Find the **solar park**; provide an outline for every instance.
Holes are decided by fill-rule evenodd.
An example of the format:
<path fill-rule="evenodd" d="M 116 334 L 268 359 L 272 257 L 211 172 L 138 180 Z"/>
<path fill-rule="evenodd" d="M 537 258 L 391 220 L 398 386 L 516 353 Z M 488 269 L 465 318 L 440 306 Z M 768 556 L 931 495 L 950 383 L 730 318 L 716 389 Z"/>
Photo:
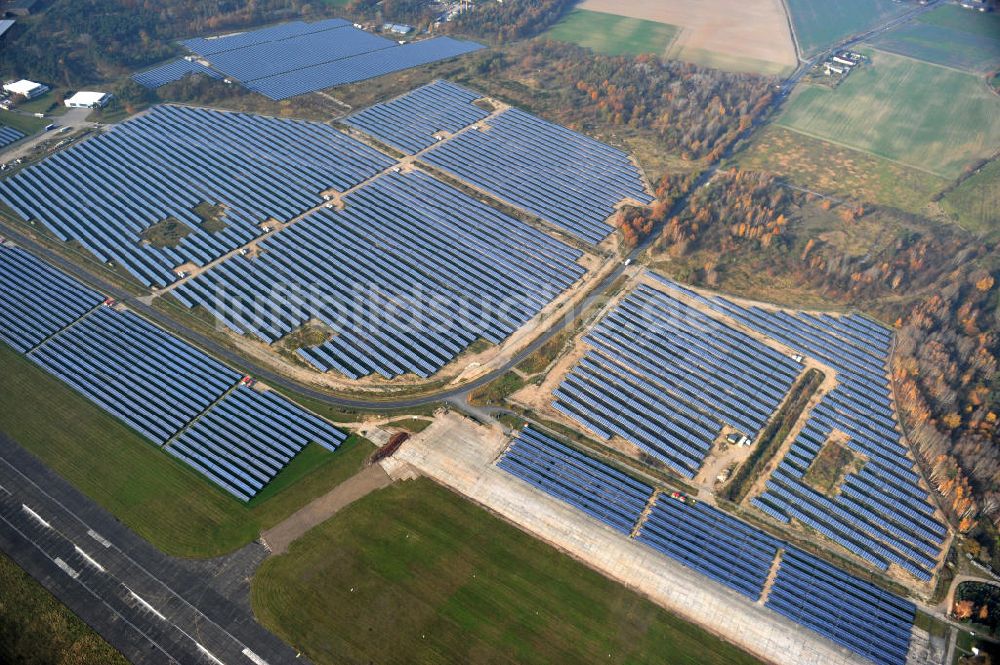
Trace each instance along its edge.
<path fill-rule="evenodd" d="M 12 127 L 0 125 L 0 149 L 4 148 L 9 145 L 25 137 L 24 133 Z"/>
<path fill-rule="evenodd" d="M 644 205 L 653 201 L 644 186 L 642 175 L 627 153 L 512 107 L 492 115 L 471 103 L 482 96 L 453 84 L 435 83 L 348 117 L 347 122 L 387 144 L 418 156 L 421 160 L 536 216 L 587 242 L 597 245 L 614 230 L 607 221 L 621 202 L 628 199 Z M 435 146 L 434 135 L 443 130 L 457 135 Z M 461 123 L 472 126 L 458 133 Z"/>
<path fill-rule="evenodd" d="M 104 304 L 104 297 L 15 247 L 0 244 L 0 271 L 7 289 L 0 299 L 0 338 L 158 446 L 177 457 L 240 500 L 248 501 L 259 491 L 310 441 L 334 451 L 347 437 L 340 430 L 273 393 L 248 388 L 239 373 L 132 313 Z"/>
<path fill-rule="evenodd" d="M 303 358 L 323 370 L 334 369 L 354 379 L 376 372 L 387 378 L 410 372 L 427 378 L 479 337 L 498 344 L 583 275 L 584 269 L 575 261 L 582 255 L 524 223 L 502 214 L 421 172 L 387 174 L 345 197 L 346 210 L 323 209 L 260 244 L 262 255 L 252 261 L 236 258 L 182 285 L 174 293 L 184 304 L 206 306 L 236 331 L 253 333 L 271 343 L 313 317 L 331 326 L 335 334 L 328 343 L 300 351 Z M 277 314 L 265 320 L 241 307 L 242 303 L 266 303 L 260 310 Z M 285 284 L 288 290 L 274 291 L 274 284 Z M 358 293 L 369 293 L 364 302 L 357 302 Z M 483 301 L 468 302 L 469 293 Z"/>
<path fill-rule="evenodd" d="M 779 405 L 802 368 L 798 363 L 742 332 L 729 327 L 661 291 L 641 284 L 584 337 L 591 348 L 555 390 L 554 408 L 605 439 L 618 435 L 687 478 L 694 477 L 726 425 L 753 440 Z"/>
<path fill-rule="evenodd" d="M 780 540 L 701 502 L 690 505 L 631 477 L 605 463 L 577 451 L 546 434 L 528 427 L 518 434 L 500 456 L 496 466 L 547 494 L 576 507 L 628 538 L 635 539 L 754 602 L 762 602 L 767 607 L 879 665 L 903 665 L 906 661 L 916 608 L 911 602 L 882 590 Z"/>
<path fill-rule="evenodd" d="M 480 44 L 448 37 L 436 37 L 403 44 L 362 30 L 343 19 L 330 19 L 310 23 L 295 21 L 252 31 L 182 41 L 182 45 L 198 57 L 209 63 L 210 67 L 194 62 L 176 60 L 133 76 L 134 80 L 149 88 L 155 88 L 191 73 L 203 73 L 220 79 L 222 74 L 251 90 L 277 101 L 463 55 L 483 48 Z"/>

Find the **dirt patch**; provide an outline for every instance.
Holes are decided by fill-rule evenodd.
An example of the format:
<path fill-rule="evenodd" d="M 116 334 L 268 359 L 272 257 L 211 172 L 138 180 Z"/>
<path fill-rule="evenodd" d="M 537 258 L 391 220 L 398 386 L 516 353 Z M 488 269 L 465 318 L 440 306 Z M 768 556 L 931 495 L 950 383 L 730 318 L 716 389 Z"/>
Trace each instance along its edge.
<path fill-rule="evenodd" d="M 782 0 L 723 0 L 711 3 L 700 0 L 635 0 L 625 3 L 614 0 L 585 0 L 578 7 L 582 9 L 666 23 L 681 28 L 681 33 L 668 49 L 667 56 L 699 62 L 699 52 L 721 55 L 732 61 L 724 64 L 739 66 L 742 60 L 746 71 L 760 71 L 760 61 L 793 67 L 797 65 L 797 57 Z"/>
<path fill-rule="evenodd" d="M 291 543 L 313 528 L 331 517 L 344 507 L 374 491 L 387 486 L 393 482 L 379 464 L 366 467 L 336 487 L 327 494 L 316 499 L 277 525 L 262 533 L 261 538 L 272 554 L 280 554 L 286 551 Z"/>

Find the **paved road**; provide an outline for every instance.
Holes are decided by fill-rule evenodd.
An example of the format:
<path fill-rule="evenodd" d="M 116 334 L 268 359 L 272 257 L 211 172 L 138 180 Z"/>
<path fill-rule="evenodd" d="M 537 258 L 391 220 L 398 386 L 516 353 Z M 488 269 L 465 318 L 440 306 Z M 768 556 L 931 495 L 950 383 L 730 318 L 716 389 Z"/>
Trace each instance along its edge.
<path fill-rule="evenodd" d="M 204 562 L 178 561 L 159 552 L 61 479 L 10 439 L 0 433 L 0 548 L 101 634 L 131 661 L 139 665 L 188 664 L 269 665 L 297 662 L 295 652 L 255 622 L 247 600 L 247 576 L 266 553 L 258 543 L 223 559 Z"/>

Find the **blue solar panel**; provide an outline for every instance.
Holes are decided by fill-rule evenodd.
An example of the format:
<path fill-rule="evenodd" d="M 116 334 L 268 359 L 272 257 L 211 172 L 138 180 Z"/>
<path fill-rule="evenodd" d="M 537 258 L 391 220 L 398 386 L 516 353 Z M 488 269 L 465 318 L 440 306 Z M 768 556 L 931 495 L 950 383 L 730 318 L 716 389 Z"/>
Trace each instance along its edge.
<path fill-rule="evenodd" d="M 652 488 L 603 463 L 597 461 L 534 429 L 525 428 L 511 444 L 498 463 L 499 467 L 552 495 L 558 497 L 608 525 L 626 534 L 631 533 L 652 494 Z"/>
<path fill-rule="evenodd" d="M 105 300 L 102 295 L 85 287 L 21 249 L 0 244 L 0 282 L 3 286 L 0 290 L 0 338 L 19 352 L 25 353 L 49 337 L 76 320 Z"/>
<path fill-rule="evenodd" d="M 465 132 L 423 154 L 421 159 L 549 222 L 588 242 L 598 243 L 614 230 L 607 222 L 620 202 L 629 199 L 645 205 L 651 202 L 639 170 L 626 153 L 517 109 L 510 109 L 492 117 L 478 130 Z M 464 107 L 465 101 L 457 100 L 453 104 Z M 391 143 L 391 132 L 387 132 L 387 140 Z"/>
<path fill-rule="evenodd" d="M 120 312 L 108 307 L 101 307 L 35 349 L 28 357 L 154 442 L 162 444 L 237 382 L 240 375 L 197 349 L 175 338 L 130 312 Z"/>
<path fill-rule="evenodd" d="M 12 143 L 24 138 L 25 134 L 14 128 L 0 125 L 0 149 L 4 148 Z"/>
<path fill-rule="evenodd" d="M 248 88 L 272 99 L 279 100 L 322 89 L 359 81 L 408 68 L 453 57 L 481 49 L 481 45 L 448 37 L 432 38 L 401 45 L 396 42 L 356 28 L 341 18 L 312 23 L 294 22 L 250 32 L 233 34 L 214 38 L 198 38 L 182 42 L 186 47 L 210 61 L 213 68 L 240 82 Z"/>
<path fill-rule="evenodd" d="M 480 94 L 447 81 L 437 80 L 391 101 L 375 105 L 348 117 L 345 122 L 372 135 L 388 145 L 410 154 L 416 153 L 433 145 L 436 141 L 433 135 L 442 131 L 453 133 L 485 118 L 489 113 L 471 102 L 480 98 Z"/>
<path fill-rule="evenodd" d="M 780 519 L 796 518 L 882 570 L 894 565 L 922 580 L 929 580 L 948 530 L 936 516 L 927 491 L 922 488 L 913 462 L 897 428 L 887 366 L 892 332 L 859 315 L 817 315 L 741 307 L 720 297 L 705 300 L 711 307 L 836 369 L 838 385 L 811 410 L 809 421 L 769 481 L 761 500 Z M 834 430 L 847 434 L 847 445 L 866 459 L 860 472 L 849 474 L 831 497 L 811 488 L 802 478 Z"/>
<path fill-rule="evenodd" d="M 308 443 L 315 442 L 334 452 L 347 436 L 328 423 L 304 411 L 272 392 L 261 392 L 245 386 L 240 386 L 213 406 L 192 425 L 166 447 L 167 452 L 181 459 L 228 492 L 245 501 L 250 500 L 288 464 Z"/>
<path fill-rule="evenodd" d="M 185 107 L 158 106 L 87 141 L 52 156 L 0 183 L 0 199 L 26 220 L 37 219 L 62 240 L 76 240 L 103 261 L 114 261 L 147 285 L 163 285 L 176 280 L 174 269 L 187 262 L 202 266 L 261 235 L 260 225 L 271 218 L 285 222 L 322 203 L 321 192 L 331 188 L 342 192 L 393 164 L 390 158 L 325 124 Z M 157 247 L 139 240 L 144 231 L 171 217 L 191 232 L 174 247 Z M 207 231 L 193 208 L 203 203 L 223 206 L 222 230 Z"/>
<path fill-rule="evenodd" d="M 916 606 L 910 602 L 886 592 L 874 585 L 854 577 L 813 556 L 789 547 L 783 554 L 781 564 L 765 605 L 879 665 L 902 665 L 906 663 Z"/>
<path fill-rule="evenodd" d="M 880 665 L 904 665 L 915 614 L 914 604 L 851 575 L 814 556 L 806 554 L 736 518 L 703 503 L 690 504 L 687 499 L 660 494 L 649 512 L 643 511 L 652 488 L 535 430 L 524 428 L 497 461 L 497 466 L 629 536 L 638 527 L 637 540 L 715 581 L 757 602 L 766 594 L 765 606 Z M 777 512 L 774 498 L 754 499 L 753 504 Z M 777 567 L 770 587 L 766 584 Z"/>
<path fill-rule="evenodd" d="M 592 347 L 554 392 L 561 411 L 608 439 L 615 433 L 686 476 L 693 478 L 725 424 L 754 439 L 785 396 L 802 367 L 771 348 L 656 289 L 641 285 L 612 311 L 584 338 Z"/>
<path fill-rule="evenodd" d="M 251 333 L 271 343 L 314 318 L 329 326 L 333 337 L 325 344 L 300 350 L 301 356 L 322 370 L 335 370 L 353 379 L 375 373 L 388 378 L 408 373 L 429 377 L 479 337 L 499 344 L 586 272 L 577 261 L 582 253 L 549 237 L 529 225 L 502 214 L 419 171 L 387 174 L 345 197 L 345 210 L 322 209 L 259 244 L 262 254 L 252 260 L 235 256 L 180 286 L 173 293 L 188 306 L 203 305 L 236 332 Z"/>
<path fill-rule="evenodd" d="M 190 74 L 200 74 L 220 80 L 221 75 L 200 63 L 179 58 L 147 70 L 132 75 L 132 79 L 144 87 L 151 89 L 159 88 L 164 85 L 181 79 Z"/>

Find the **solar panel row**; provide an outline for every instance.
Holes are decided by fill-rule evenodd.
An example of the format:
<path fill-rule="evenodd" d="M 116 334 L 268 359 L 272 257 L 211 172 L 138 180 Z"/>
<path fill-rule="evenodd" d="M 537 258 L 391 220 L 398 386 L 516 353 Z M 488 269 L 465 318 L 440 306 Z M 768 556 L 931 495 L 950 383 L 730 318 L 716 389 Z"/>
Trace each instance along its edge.
<path fill-rule="evenodd" d="M 271 392 L 262 392 L 237 384 L 239 373 L 129 312 L 98 306 L 105 298 L 20 249 L 0 244 L 0 279 L 5 285 L 0 297 L 0 338 L 120 420 L 159 445 L 168 442 L 167 450 L 240 499 L 250 500 L 310 441 L 335 451 L 346 436 L 328 423 Z"/>
<path fill-rule="evenodd" d="M 619 435 L 687 477 L 694 477 L 714 442 L 726 424 L 753 440 L 784 398 L 802 367 L 797 363 L 751 337 L 725 325 L 657 289 L 642 284 L 602 320 L 584 339 L 593 347 L 555 390 L 556 408 L 606 438 Z"/>
<path fill-rule="evenodd" d="M 407 373 L 425 377 L 434 373 L 480 336 L 498 344 L 542 309 L 547 303 L 582 276 L 585 270 L 576 262 L 582 254 L 515 219 L 509 217 L 420 172 L 386 174 L 345 197 L 345 210 L 322 209 L 260 244 L 261 255 L 251 260 L 235 256 L 180 286 L 173 293 L 187 306 L 203 305 L 238 333 L 252 333 L 271 343 L 313 318 L 331 327 L 334 337 L 320 346 L 299 350 L 303 357 L 324 371 L 333 369 L 355 379 L 375 372 L 387 378 Z"/>
<path fill-rule="evenodd" d="M 76 240 L 103 261 L 115 261 L 146 285 L 164 285 L 176 279 L 173 269 L 187 262 L 203 265 L 261 235 L 259 224 L 271 218 L 284 222 L 323 202 L 320 192 L 330 189 L 343 191 L 393 164 L 389 158 L 325 124 L 176 106 L 158 106 L 87 141 L 56 154 L 0 183 L 0 199 L 25 219 L 38 219 L 62 240 Z M 140 241 L 141 233 L 167 219 L 175 219 L 190 232 L 174 246 L 159 247 Z M 222 231 L 207 231 L 193 208 L 205 203 L 223 205 Z"/>
<path fill-rule="evenodd" d="M 400 45 L 393 41 L 356 28 L 343 19 L 331 19 L 314 23 L 292 22 L 255 31 L 212 38 L 197 38 L 181 42 L 190 50 L 208 59 L 214 68 L 239 81 L 248 88 L 275 100 L 279 100 L 318 90 L 354 82 L 479 50 L 483 47 L 476 43 L 441 37 Z"/>
<path fill-rule="evenodd" d="M 24 138 L 25 134 L 14 128 L 6 126 L 0 126 L 0 149 L 4 148 L 12 143 Z"/>
<path fill-rule="evenodd" d="M 239 374 L 132 313 L 102 307 L 34 350 L 28 357 L 154 442 L 163 444 L 193 418 L 203 411 L 239 380 Z"/>
<path fill-rule="evenodd" d="M 220 79 L 221 75 L 200 63 L 179 58 L 167 62 L 161 65 L 133 74 L 131 78 L 137 83 L 149 89 L 155 89 L 167 84 L 181 79 L 190 74 L 201 74 L 216 79 Z"/>
<path fill-rule="evenodd" d="M 879 665 L 904 665 L 916 609 L 912 603 L 878 588 L 710 506 L 700 502 L 693 505 L 661 494 L 641 524 L 635 539 L 755 601 L 762 598 L 779 550 L 781 555 L 773 582 L 766 592 L 766 606 L 792 620 L 807 627 Z M 525 428 L 498 460 L 498 467 L 628 535 L 635 524 L 637 506 L 652 488 L 539 432 Z"/>
<path fill-rule="evenodd" d="M 910 602 L 886 592 L 874 585 L 854 577 L 813 556 L 789 547 L 783 554 L 781 565 L 765 605 L 800 624 L 806 626 L 880 665 L 902 665 L 906 664 L 916 607 Z"/>
<path fill-rule="evenodd" d="M 652 488 L 609 466 L 584 455 L 548 436 L 530 428 L 525 428 L 510 445 L 498 462 L 499 467 L 576 507 L 621 532 L 630 535 L 653 492 Z"/>
<path fill-rule="evenodd" d="M 471 103 L 482 95 L 444 80 L 437 80 L 391 101 L 374 105 L 347 118 L 345 122 L 408 154 L 414 154 L 435 144 L 434 134 L 441 131 L 453 133 L 485 118 L 489 112 Z"/>
<path fill-rule="evenodd" d="M 810 526 L 883 570 L 894 563 L 920 579 L 929 580 L 947 530 L 935 515 L 935 511 L 896 426 L 887 366 L 892 333 L 857 315 L 833 316 L 745 308 L 718 297 L 707 300 L 712 307 L 759 331 L 833 367 L 839 384 L 811 411 L 809 421 L 771 479 L 756 504 Z M 864 457 L 861 471 L 849 474 L 831 497 L 816 490 L 803 479 L 805 474 L 834 431 L 848 435 L 848 447 Z"/>
<path fill-rule="evenodd" d="M 693 505 L 661 494 L 648 517 L 642 526 L 637 539 L 701 573 L 755 601 L 759 598 L 778 550 L 782 543 L 755 528 L 702 503 Z"/>
<path fill-rule="evenodd" d="M 484 47 L 474 42 L 459 40 L 449 37 L 437 37 L 362 53 L 254 80 L 246 84 L 247 88 L 275 100 L 280 100 L 319 90 L 361 81 L 391 73 L 456 57 L 480 50 Z"/>
<path fill-rule="evenodd" d="M 228 492 L 247 502 L 265 487 L 309 442 L 314 441 L 333 451 L 347 438 L 344 434 L 324 421 L 298 408 L 271 392 L 261 392 L 241 385 L 218 402 L 166 447 L 167 452 L 181 459 Z"/>
<path fill-rule="evenodd" d="M 614 230 L 606 221 L 614 213 L 616 205 L 628 197 L 646 205 L 653 199 L 646 192 L 640 172 L 627 154 L 600 142 L 516 109 L 510 109 L 491 118 L 488 128 L 465 132 L 421 155 L 422 160 L 522 208 L 588 242 L 598 243 Z"/>
<path fill-rule="evenodd" d="M 27 352 L 101 303 L 104 299 L 102 295 L 85 287 L 44 263 L 22 249 L 0 244 L 0 283 L 4 284 L 0 292 L 0 338 L 20 353 Z M 48 302 L 48 307 L 34 307 L 30 304 L 36 301 Z"/>

